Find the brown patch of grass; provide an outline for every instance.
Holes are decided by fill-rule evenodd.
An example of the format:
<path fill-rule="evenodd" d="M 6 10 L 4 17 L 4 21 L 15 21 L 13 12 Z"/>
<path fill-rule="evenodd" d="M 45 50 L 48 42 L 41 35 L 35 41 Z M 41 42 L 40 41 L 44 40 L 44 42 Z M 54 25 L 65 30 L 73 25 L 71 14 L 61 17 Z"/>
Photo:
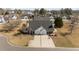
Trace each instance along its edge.
<path fill-rule="evenodd" d="M 74 46 L 78 48 L 79 46 L 79 28 L 76 29 L 72 31 L 74 32 L 70 35 L 65 36 L 72 42 Z"/>
<path fill-rule="evenodd" d="M 11 39 L 7 40 L 10 41 L 8 42 L 16 46 L 28 46 L 29 41 L 32 40 L 33 40 L 33 36 L 31 35 L 21 35 L 17 36 L 9 37 Z"/>
<path fill-rule="evenodd" d="M 63 37 L 56 37 L 58 38 L 54 38 L 53 40 L 56 46 L 59 47 L 73 47 L 72 43 L 67 39 Z"/>
<path fill-rule="evenodd" d="M 26 22 L 19 22 L 18 24 L 18 20 L 16 21 L 14 20 L 13 22 L 11 19 L 10 23 L 16 25 L 17 23 L 17 27 L 13 28 L 12 31 L 4 32 L 6 31 L 1 31 L 0 34 L 3 35 L 7 36 L 8 38 L 9 43 L 14 44 L 12 45 L 23 46 L 27 46 L 29 41 L 33 39 L 33 36 L 31 35 L 25 35 L 21 34 L 17 36 L 14 36 L 14 34 L 19 33 L 18 30 L 19 29 L 21 29 L 22 25 L 22 24 L 26 23 L 27 24 Z M 4 30 L 5 28 L 2 27 L 7 25 L 5 24 L 2 25 L 0 25 L 0 30 Z"/>
<path fill-rule="evenodd" d="M 57 37 L 53 38 L 52 36 L 52 38 L 54 42 L 57 47 L 74 47 L 73 43 L 70 41 L 70 39 L 65 36 L 65 33 L 69 32 L 68 31 L 68 23 L 64 23 L 64 26 L 62 28 L 56 29 L 58 30 L 58 34 Z"/>

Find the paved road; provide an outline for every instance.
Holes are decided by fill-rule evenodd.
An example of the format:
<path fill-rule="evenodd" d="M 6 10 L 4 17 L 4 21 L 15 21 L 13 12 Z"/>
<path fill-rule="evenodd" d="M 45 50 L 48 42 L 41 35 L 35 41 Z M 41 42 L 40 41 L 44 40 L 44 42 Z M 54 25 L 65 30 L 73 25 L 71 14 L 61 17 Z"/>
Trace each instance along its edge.
<path fill-rule="evenodd" d="M 31 40 L 29 43 L 29 47 L 34 47 L 47 48 L 55 48 L 55 45 L 52 39 L 50 39 L 52 38 L 47 35 L 35 35 L 34 38 L 34 40 Z"/>

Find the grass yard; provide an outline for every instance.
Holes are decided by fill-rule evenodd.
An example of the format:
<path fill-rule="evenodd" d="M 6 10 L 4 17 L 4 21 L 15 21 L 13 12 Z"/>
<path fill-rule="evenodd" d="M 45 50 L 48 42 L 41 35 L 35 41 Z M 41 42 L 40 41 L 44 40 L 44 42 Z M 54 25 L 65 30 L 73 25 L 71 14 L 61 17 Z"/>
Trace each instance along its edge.
<path fill-rule="evenodd" d="M 70 40 L 64 37 L 59 34 L 58 37 L 54 38 L 52 37 L 54 42 L 57 48 L 58 47 L 74 47 L 71 41 L 68 41 Z"/>
<path fill-rule="evenodd" d="M 6 36 L 8 39 L 8 43 L 11 45 L 16 46 L 20 46 L 24 47 L 28 46 L 28 42 L 31 40 L 33 40 L 33 35 L 25 35 L 21 34 L 17 36 L 12 35 L 16 32 L 12 31 L 9 31 L 11 32 L 0 32 L 0 34 Z"/>
<path fill-rule="evenodd" d="M 21 22 L 18 26 L 12 29 L 12 31 L 4 32 L 6 31 L 1 31 L 0 34 L 6 36 L 8 39 L 8 43 L 12 44 L 10 45 L 21 46 L 28 46 L 28 42 L 33 39 L 33 35 L 26 35 L 20 34 L 17 36 L 15 36 L 13 35 L 19 32 L 16 30 L 21 29 L 22 25 L 22 24 L 26 23 L 27 24 L 26 22 Z M 7 25 L 5 24 L 1 25 L 0 26 L 0 30 L 4 30 L 8 28 L 3 28 L 3 26 Z M 12 24 L 17 21 L 11 21 L 11 25 Z"/>
<path fill-rule="evenodd" d="M 57 38 L 53 38 L 54 44 L 55 42 L 56 47 L 74 47 L 72 43 L 70 43 L 72 42 L 68 40 L 70 39 L 67 39 L 64 37 L 60 35 L 59 34 Z"/>
<path fill-rule="evenodd" d="M 72 40 L 62 35 L 64 33 L 68 32 L 68 23 L 64 23 L 64 26 L 60 29 L 56 29 L 58 30 L 58 34 L 57 37 L 53 38 L 52 36 L 52 38 L 57 48 L 58 47 L 74 47 L 74 44 L 70 41 Z"/>
<path fill-rule="evenodd" d="M 8 39 L 8 42 L 13 45 L 18 46 L 23 46 L 21 47 L 28 46 L 28 44 L 30 40 L 33 40 L 33 36 L 31 35 L 21 35 L 14 37 L 10 37 L 10 39 Z"/>
<path fill-rule="evenodd" d="M 74 46 L 74 47 L 79 48 L 79 28 L 75 28 L 77 29 L 73 30 L 73 33 L 70 35 L 65 36 L 68 38 L 66 39 L 69 39 L 71 41 Z"/>
<path fill-rule="evenodd" d="M 52 37 L 54 42 L 57 47 L 68 47 L 79 48 L 79 25 L 75 26 L 75 29 L 74 29 L 72 34 L 70 35 L 65 35 L 65 36 L 62 34 L 69 32 L 68 30 L 69 26 L 68 28 L 68 23 L 64 23 L 64 25 L 61 29 L 57 29 L 58 31 L 58 36 L 55 38 Z"/>

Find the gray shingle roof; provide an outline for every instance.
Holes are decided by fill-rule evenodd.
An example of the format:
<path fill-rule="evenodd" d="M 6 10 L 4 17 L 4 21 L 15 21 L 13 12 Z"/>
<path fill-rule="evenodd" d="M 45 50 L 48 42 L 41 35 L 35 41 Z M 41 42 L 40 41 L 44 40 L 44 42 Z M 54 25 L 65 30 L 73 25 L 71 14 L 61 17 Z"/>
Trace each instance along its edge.
<path fill-rule="evenodd" d="M 51 23 L 49 18 L 47 17 L 37 17 L 36 19 L 35 17 L 33 21 L 30 21 L 29 26 L 30 24 L 30 28 L 34 31 L 37 29 L 42 26 L 43 27 L 48 31 L 49 30 L 49 26 L 53 23 Z"/>

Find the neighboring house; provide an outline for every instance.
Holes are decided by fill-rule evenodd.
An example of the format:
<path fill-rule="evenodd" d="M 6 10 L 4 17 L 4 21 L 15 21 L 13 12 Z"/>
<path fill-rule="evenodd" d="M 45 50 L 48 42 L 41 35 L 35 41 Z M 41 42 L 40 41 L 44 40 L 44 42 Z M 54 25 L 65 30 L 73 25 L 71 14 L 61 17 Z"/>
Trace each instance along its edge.
<path fill-rule="evenodd" d="M 17 15 L 13 14 L 9 14 L 9 19 L 12 20 L 16 20 L 17 19 Z"/>
<path fill-rule="evenodd" d="M 13 10 L 8 10 L 6 11 L 10 13 L 8 14 L 14 14 L 16 12 Z"/>
<path fill-rule="evenodd" d="M 48 16 L 52 15 L 52 14 L 49 10 L 47 13 Z"/>
<path fill-rule="evenodd" d="M 13 14 L 16 12 L 13 10 L 10 12 Z"/>
<path fill-rule="evenodd" d="M 29 10 L 22 10 L 22 14 L 24 15 L 33 14 L 33 11 Z"/>
<path fill-rule="evenodd" d="M 34 15 L 34 13 L 30 12 L 26 13 L 29 15 Z"/>
<path fill-rule="evenodd" d="M 69 21 L 66 16 L 63 16 L 62 19 L 63 21 L 68 22 Z"/>
<path fill-rule="evenodd" d="M 28 19 L 28 16 L 24 16 L 24 19 Z"/>
<path fill-rule="evenodd" d="M 6 23 L 6 22 L 3 16 L 0 16 L 0 24 L 2 24 Z"/>
<path fill-rule="evenodd" d="M 8 22 L 10 18 L 10 16 L 8 15 L 4 15 L 4 18 L 6 22 Z"/>
<path fill-rule="evenodd" d="M 71 18 L 75 17 L 73 16 L 75 15 L 70 15 Z"/>
<path fill-rule="evenodd" d="M 29 21 L 28 16 L 21 16 L 21 20 L 24 21 Z"/>
<path fill-rule="evenodd" d="M 62 19 L 67 19 L 67 17 L 65 16 L 63 16 Z"/>
<path fill-rule="evenodd" d="M 38 18 L 34 18 L 34 20 L 29 22 L 29 26 L 32 30 L 34 33 L 35 34 L 43 34 L 44 35 L 50 33 L 48 32 L 53 32 L 52 22 L 51 22 L 49 17 L 36 17 Z"/>
<path fill-rule="evenodd" d="M 24 15 L 20 16 L 20 19 L 28 19 L 28 16 L 27 15 Z"/>
<path fill-rule="evenodd" d="M 54 17 L 52 16 L 49 17 L 50 19 L 54 19 Z"/>
<path fill-rule="evenodd" d="M 33 20 L 28 18 L 30 17 L 26 16 L 21 16 L 21 20 L 24 21 L 30 21 Z"/>
<path fill-rule="evenodd" d="M 53 28 L 55 24 L 54 23 L 55 20 L 53 16 L 51 16 L 49 17 L 51 22 L 52 22 L 52 23 Z"/>
<path fill-rule="evenodd" d="M 17 18 L 18 17 L 14 15 L 12 18 L 12 19 L 16 20 Z"/>
<path fill-rule="evenodd" d="M 53 16 L 48 17 L 50 18 L 50 21 L 54 23 L 55 20 Z"/>

